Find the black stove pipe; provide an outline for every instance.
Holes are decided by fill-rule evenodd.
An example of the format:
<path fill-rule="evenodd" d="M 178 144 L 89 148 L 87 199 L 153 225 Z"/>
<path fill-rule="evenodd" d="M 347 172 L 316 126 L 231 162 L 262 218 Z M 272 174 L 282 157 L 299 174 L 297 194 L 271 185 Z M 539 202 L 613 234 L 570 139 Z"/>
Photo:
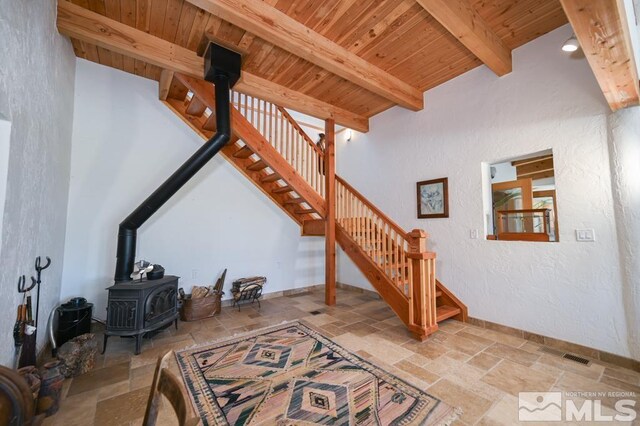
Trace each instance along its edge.
<path fill-rule="evenodd" d="M 188 181 L 229 142 L 231 133 L 230 112 L 230 99 L 229 90 L 238 78 L 222 69 L 215 69 L 211 79 L 215 86 L 215 110 L 217 130 L 215 135 L 199 149 L 119 225 L 115 282 L 132 281 L 131 275 L 134 269 L 137 233 L 137 229 L 147 220 Z"/>

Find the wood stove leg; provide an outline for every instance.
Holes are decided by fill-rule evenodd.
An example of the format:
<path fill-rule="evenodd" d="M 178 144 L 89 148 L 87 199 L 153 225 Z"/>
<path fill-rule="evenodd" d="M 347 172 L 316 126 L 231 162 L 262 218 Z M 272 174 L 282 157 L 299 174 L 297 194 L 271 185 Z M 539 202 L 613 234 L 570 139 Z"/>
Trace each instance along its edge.
<path fill-rule="evenodd" d="M 139 355 L 141 351 L 141 346 L 142 334 L 138 334 L 137 336 L 136 334 L 136 340 L 135 355 Z"/>
<path fill-rule="evenodd" d="M 101 354 L 104 354 L 106 350 L 108 338 L 110 336 L 106 334 L 104 336 L 103 344 L 103 348 Z"/>
<path fill-rule="evenodd" d="M 176 318 L 174 322 L 175 328 L 175 330 L 178 330 L 178 319 Z"/>

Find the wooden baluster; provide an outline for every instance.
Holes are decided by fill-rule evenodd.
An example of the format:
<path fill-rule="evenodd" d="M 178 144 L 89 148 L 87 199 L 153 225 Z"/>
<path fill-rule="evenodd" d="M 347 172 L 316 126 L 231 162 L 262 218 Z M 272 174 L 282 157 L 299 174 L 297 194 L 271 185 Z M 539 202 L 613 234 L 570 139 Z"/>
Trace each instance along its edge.
<path fill-rule="evenodd" d="M 295 145 L 293 141 L 293 129 L 290 122 L 287 120 L 286 122 L 288 130 L 288 137 L 289 151 L 288 158 L 289 162 L 293 167 L 295 163 L 294 161 Z"/>
<path fill-rule="evenodd" d="M 265 110 L 266 106 L 266 102 L 262 100 L 259 103 L 259 115 L 260 119 L 261 133 L 265 139 L 267 138 L 266 127 L 266 112 Z"/>
<path fill-rule="evenodd" d="M 256 128 L 260 134 L 264 136 L 264 133 L 261 125 L 263 120 L 262 119 L 262 112 L 261 114 L 262 109 L 261 108 L 262 100 L 258 98 L 256 104 Z"/>
<path fill-rule="evenodd" d="M 284 138 L 283 125 L 282 116 L 279 110 L 276 111 L 277 119 L 277 124 L 276 129 L 278 136 L 277 135 L 278 145 L 278 151 L 282 156 L 283 154 L 283 142 Z"/>
<path fill-rule="evenodd" d="M 399 287 L 402 285 L 401 278 L 400 270 L 399 269 L 401 257 L 400 252 L 400 236 L 398 232 L 397 233 L 396 231 L 394 240 L 395 250 L 394 272 L 396 277 L 397 286 Z"/>
<path fill-rule="evenodd" d="M 299 145 L 297 142 L 297 131 L 296 133 L 295 128 L 292 123 L 291 126 L 293 149 L 293 158 L 292 156 L 294 169 L 298 172 L 298 175 L 300 173 L 299 160 Z"/>
<path fill-rule="evenodd" d="M 382 255 L 381 260 L 382 265 L 381 263 L 382 268 L 385 272 L 386 275 L 387 271 L 387 236 L 386 223 L 382 222 L 381 244 L 382 242 L 381 251 Z"/>
<path fill-rule="evenodd" d="M 275 148 L 276 134 L 276 120 L 274 112 L 274 104 L 270 103 L 270 121 L 269 119 L 270 127 L 270 136 L 271 138 L 274 142 L 274 146 Z"/>
<path fill-rule="evenodd" d="M 364 226 L 364 230 L 366 244 L 365 249 L 366 252 L 369 257 L 371 256 L 371 243 L 369 237 L 369 209 L 363 202 L 363 207 L 364 211 L 363 216 Z"/>
<path fill-rule="evenodd" d="M 376 246 L 375 255 L 376 263 L 379 267 L 380 266 L 380 262 L 381 258 L 380 259 L 381 237 L 380 218 L 376 216 L 375 227 L 375 232 Z"/>
<path fill-rule="evenodd" d="M 365 219 L 366 223 L 365 230 L 367 237 L 366 236 L 367 242 L 367 252 L 370 258 L 372 256 L 373 250 L 373 241 L 371 231 L 371 224 L 372 226 L 371 217 L 371 210 L 366 206 L 364 207 L 366 208 Z"/>
<path fill-rule="evenodd" d="M 405 255 L 406 255 L 405 246 L 405 242 L 403 238 L 401 238 L 400 243 L 400 247 L 401 265 L 400 269 L 401 273 L 402 287 L 404 295 L 408 294 L 408 285 L 407 281 L 408 281 L 406 264 L 406 260 Z"/>
<path fill-rule="evenodd" d="M 285 140 L 285 152 L 284 157 L 286 161 L 290 163 L 290 133 L 289 124 L 287 120 L 283 119 L 284 126 L 285 130 L 286 139 Z"/>
<path fill-rule="evenodd" d="M 311 178 L 313 183 L 313 187 L 316 192 L 319 193 L 317 186 L 317 176 L 316 172 L 317 162 L 317 154 L 313 148 L 310 151 L 310 163 L 311 161 L 310 168 Z"/>
<path fill-rule="evenodd" d="M 369 214 L 368 215 L 368 225 L 369 229 L 368 230 L 370 242 L 370 255 L 371 257 L 375 257 L 375 244 L 373 220 L 374 215 L 372 210 L 368 209 Z"/>
<path fill-rule="evenodd" d="M 266 101 L 262 101 L 262 106 L 261 113 L 263 133 L 264 136 L 269 142 L 267 122 L 268 120 L 267 102 Z"/>
<path fill-rule="evenodd" d="M 312 155 L 312 151 L 304 138 L 303 139 L 305 148 L 306 156 L 305 155 L 306 161 L 306 165 L 307 181 L 312 188 L 313 188 L 313 176 Z"/>

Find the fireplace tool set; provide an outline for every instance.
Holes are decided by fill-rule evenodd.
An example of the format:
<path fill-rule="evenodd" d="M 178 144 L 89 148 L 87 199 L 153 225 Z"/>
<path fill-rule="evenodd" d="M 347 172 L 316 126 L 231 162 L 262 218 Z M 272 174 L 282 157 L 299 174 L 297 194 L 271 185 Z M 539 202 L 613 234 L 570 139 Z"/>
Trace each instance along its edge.
<path fill-rule="evenodd" d="M 23 298 L 22 302 L 17 309 L 16 323 L 14 325 L 13 333 L 15 348 L 15 356 L 18 368 L 36 364 L 36 336 L 38 325 L 41 276 L 42 271 L 48 268 L 51 263 L 51 259 L 46 257 L 47 262 L 43 267 L 40 255 L 35 260 L 35 268 L 37 278 L 31 277 L 31 285 L 27 286 L 25 274 L 18 278 L 18 292 L 23 294 Z M 31 292 L 35 288 L 36 292 L 35 313 L 35 322 L 33 314 L 33 306 Z"/>

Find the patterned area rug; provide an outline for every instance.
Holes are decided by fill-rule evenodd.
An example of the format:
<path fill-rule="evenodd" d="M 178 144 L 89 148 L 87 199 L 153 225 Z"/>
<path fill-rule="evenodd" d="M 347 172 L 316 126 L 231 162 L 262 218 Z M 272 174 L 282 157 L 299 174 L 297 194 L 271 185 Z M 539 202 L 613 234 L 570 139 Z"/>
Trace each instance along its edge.
<path fill-rule="evenodd" d="M 316 331 L 298 322 L 294 322 L 260 330 L 228 340 L 178 352 L 176 356 L 187 387 L 204 425 L 412 425 L 416 424 L 431 425 L 449 424 L 456 416 L 453 409 L 435 398 L 351 353 Z"/>

